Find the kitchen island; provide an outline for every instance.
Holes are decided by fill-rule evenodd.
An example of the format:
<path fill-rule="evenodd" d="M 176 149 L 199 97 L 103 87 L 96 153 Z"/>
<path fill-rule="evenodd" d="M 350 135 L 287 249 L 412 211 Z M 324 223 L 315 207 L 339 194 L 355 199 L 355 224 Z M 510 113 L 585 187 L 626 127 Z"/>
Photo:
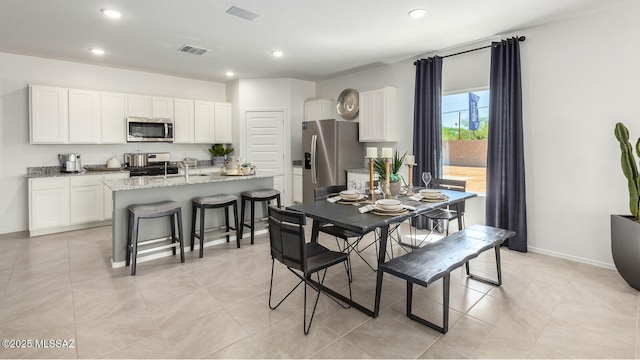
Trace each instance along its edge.
<path fill-rule="evenodd" d="M 104 185 L 111 189 L 113 193 L 112 244 L 112 267 L 118 267 L 125 266 L 127 241 L 128 207 L 134 204 L 141 204 L 169 200 L 178 202 L 182 207 L 183 232 L 185 248 L 190 247 L 191 216 L 192 217 L 191 201 L 194 197 L 221 194 L 232 194 L 238 196 L 238 212 L 240 212 L 240 193 L 247 190 L 252 190 L 275 187 L 273 175 L 225 176 L 214 174 L 194 174 L 186 178 L 182 175 L 139 177 L 103 181 Z M 148 239 L 163 238 L 170 234 L 169 221 L 165 218 L 142 220 L 139 231 L 139 239 Z M 224 213 L 220 211 L 208 211 L 207 216 L 206 227 L 217 226 L 224 224 Z M 160 251 L 141 258 L 137 261 L 171 255 L 171 251 Z M 257 216 L 264 214 L 263 209 L 256 209 Z"/>

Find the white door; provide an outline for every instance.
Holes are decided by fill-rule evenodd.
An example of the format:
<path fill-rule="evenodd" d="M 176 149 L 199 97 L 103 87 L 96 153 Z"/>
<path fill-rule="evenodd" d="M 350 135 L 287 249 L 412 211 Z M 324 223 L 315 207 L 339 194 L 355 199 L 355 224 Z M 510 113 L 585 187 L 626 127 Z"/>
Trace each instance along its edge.
<path fill-rule="evenodd" d="M 257 171 L 262 174 L 266 173 L 274 175 L 274 188 L 282 192 L 284 202 L 284 175 L 285 171 L 284 166 L 284 113 L 281 111 L 246 111 L 247 145 L 247 160 L 256 166 Z"/>

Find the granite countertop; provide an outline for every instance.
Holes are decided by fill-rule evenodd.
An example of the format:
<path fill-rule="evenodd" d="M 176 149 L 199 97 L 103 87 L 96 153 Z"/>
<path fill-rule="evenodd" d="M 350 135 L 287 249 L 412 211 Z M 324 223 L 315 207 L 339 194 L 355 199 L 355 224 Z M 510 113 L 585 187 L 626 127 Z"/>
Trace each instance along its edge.
<path fill-rule="evenodd" d="M 85 165 L 82 172 L 77 172 L 67 173 L 61 172 L 61 166 L 28 167 L 27 170 L 26 178 L 36 178 L 61 177 L 95 175 L 102 175 L 118 173 L 129 173 L 125 168 L 118 168 L 108 169 L 103 165 Z M 213 166 L 210 161 L 198 161 L 198 165 L 194 167 L 190 167 L 190 170 L 205 169 L 219 169 L 220 166 Z"/>
<path fill-rule="evenodd" d="M 346 172 L 357 173 L 362 173 L 369 174 L 369 169 L 367 168 L 356 168 L 352 169 L 345 169 Z"/>
<path fill-rule="evenodd" d="M 89 166 L 85 166 L 82 172 L 77 172 L 67 173 L 61 172 L 61 167 L 59 166 L 28 167 L 27 170 L 26 178 L 35 178 L 58 177 L 80 176 L 89 175 L 100 175 L 118 173 L 128 173 L 128 171 L 120 168 L 108 169 L 104 168 L 104 166 L 91 165 Z M 92 171 L 86 170 L 92 168 L 100 168 L 105 170 L 96 171 Z"/>
<path fill-rule="evenodd" d="M 137 190 L 142 189 L 166 187 L 190 185 L 208 183 L 232 181 L 239 181 L 251 179 L 272 177 L 273 175 L 266 174 L 262 175 L 261 174 L 242 176 L 225 176 L 217 174 L 191 174 L 187 182 L 183 175 L 168 175 L 165 180 L 164 176 L 148 176 L 108 180 L 103 180 L 103 183 L 113 191 Z"/>

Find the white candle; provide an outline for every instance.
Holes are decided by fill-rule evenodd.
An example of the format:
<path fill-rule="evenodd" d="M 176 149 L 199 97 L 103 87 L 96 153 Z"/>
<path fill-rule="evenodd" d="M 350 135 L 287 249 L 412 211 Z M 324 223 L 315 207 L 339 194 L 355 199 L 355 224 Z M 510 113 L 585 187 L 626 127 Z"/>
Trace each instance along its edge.
<path fill-rule="evenodd" d="M 405 158 L 405 163 L 408 165 L 414 165 L 415 163 L 415 159 L 414 155 L 406 155 Z"/>
<path fill-rule="evenodd" d="M 377 147 L 367 147 L 366 152 L 366 158 L 376 158 L 377 156 Z"/>
<path fill-rule="evenodd" d="M 392 148 L 382 148 L 381 151 L 381 157 L 384 158 L 392 158 L 393 156 L 393 152 Z"/>

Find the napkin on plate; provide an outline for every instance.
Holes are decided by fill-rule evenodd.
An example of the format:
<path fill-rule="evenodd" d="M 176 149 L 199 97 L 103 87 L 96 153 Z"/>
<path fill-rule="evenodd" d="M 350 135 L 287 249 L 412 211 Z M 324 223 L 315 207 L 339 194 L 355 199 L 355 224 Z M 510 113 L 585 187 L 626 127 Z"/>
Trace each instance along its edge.
<path fill-rule="evenodd" d="M 415 195 L 408 198 L 415 201 L 421 201 L 422 197 L 423 198 L 420 194 L 417 194 Z"/>
<path fill-rule="evenodd" d="M 333 197 L 327 198 L 327 202 L 328 201 L 332 203 L 335 203 L 340 200 L 341 200 L 341 196 L 335 196 Z"/>
<path fill-rule="evenodd" d="M 404 208 L 411 211 L 415 211 L 416 209 L 415 207 L 407 205 L 403 205 L 403 209 Z"/>
<path fill-rule="evenodd" d="M 365 213 L 375 209 L 375 206 L 373 205 L 365 205 L 363 206 L 358 208 L 358 211 L 361 213 Z"/>

